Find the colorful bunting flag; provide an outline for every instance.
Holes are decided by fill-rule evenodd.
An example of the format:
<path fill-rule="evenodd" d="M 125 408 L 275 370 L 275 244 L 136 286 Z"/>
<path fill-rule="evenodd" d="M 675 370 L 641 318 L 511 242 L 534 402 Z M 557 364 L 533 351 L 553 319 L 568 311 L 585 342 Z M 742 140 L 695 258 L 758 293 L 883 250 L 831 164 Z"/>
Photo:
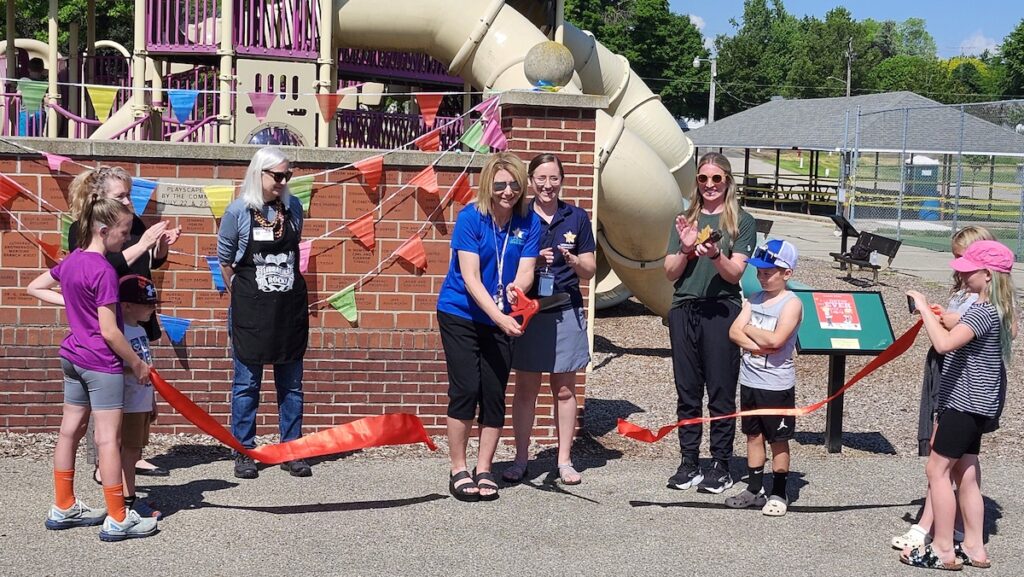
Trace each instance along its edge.
<path fill-rule="evenodd" d="M 482 142 L 484 131 L 481 121 L 477 121 L 472 124 L 461 137 L 460 141 L 470 149 L 483 154 L 490 152 L 489 147 Z"/>
<path fill-rule="evenodd" d="M 358 170 L 367 186 L 376 194 L 381 178 L 383 167 L 383 156 L 379 155 L 364 159 L 354 163 L 354 167 Z"/>
<path fill-rule="evenodd" d="M 487 114 L 498 104 L 499 94 L 496 94 L 484 100 L 472 108 L 470 112 L 479 112 Z"/>
<path fill-rule="evenodd" d="M 211 273 L 215 289 L 222 293 L 226 291 L 226 285 L 223 276 L 218 256 L 206 256 L 205 258 Z"/>
<path fill-rule="evenodd" d="M 356 323 L 358 319 L 358 312 L 354 296 L 354 285 L 351 285 L 335 293 L 327 299 L 328 303 L 337 310 L 351 323 Z"/>
<path fill-rule="evenodd" d="M 302 241 L 299 245 L 300 257 L 299 267 L 302 274 L 306 274 L 308 270 L 308 266 L 309 262 L 312 245 L 312 240 Z"/>
<path fill-rule="evenodd" d="M 189 319 L 181 318 L 162 314 L 158 314 L 159 320 L 165 334 L 166 333 L 173 344 L 182 344 L 187 330 L 191 322 Z"/>
<path fill-rule="evenodd" d="M 277 98 L 278 94 L 271 92 L 249 92 L 248 94 L 253 110 L 253 112 L 258 122 L 264 122 L 271 106 Z"/>
<path fill-rule="evenodd" d="M 373 250 L 375 246 L 375 222 L 373 213 L 368 213 L 345 225 L 356 237 L 360 243 L 369 250 Z"/>
<path fill-rule="evenodd" d="M 233 198 L 235 190 L 233 186 L 227 185 L 211 185 L 203 188 L 206 197 L 211 210 L 215 218 L 220 219 Z"/>
<path fill-rule="evenodd" d="M 66 252 L 71 252 L 72 248 L 69 245 L 69 234 L 70 228 L 74 220 L 68 213 L 61 213 L 59 217 L 60 218 L 61 232 L 61 248 Z"/>
<path fill-rule="evenodd" d="M 108 120 L 112 106 L 118 91 L 118 87 L 97 86 L 87 85 L 86 90 L 92 103 L 97 119 L 104 123 Z"/>
<path fill-rule="evenodd" d="M 503 151 L 508 148 L 508 143 L 506 137 L 501 128 L 500 122 L 492 118 L 487 124 L 482 137 L 482 143 L 488 145 L 496 150 Z"/>
<path fill-rule="evenodd" d="M 468 174 L 462 172 L 451 188 L 449 194 L 453 201 L 465 205 L 475 201 L 475 195 L 469 183 Z"/>
<path fill-rule="evenodd" d="M 438 152 L 440 149 L 440 129 L 435 129 L 417 138 L 414 143 L 421 151 L 428 152 Z"/>
<path fill-rule="evenodd" d="M 437 177 L 433 165 L 428 165 L 410 180 L 408 184 L 431 194 L 437 195 L 439 191 L 438 188 Z"/>
<path fill-rule="evenodd" d="M 51 171 L 60 171 L 63 164 L 71 159 L 68 157 L 52 153 L 42 152 L 47 161 L 48 166 Z"/>
<path fill-rule="evenodd" d="M 16 196 L 22 193 L 24 187 L 0 172 L 0 205 L 5 204 Z"/>
<path fill-rule="evenodd" d="M 58 263 L 60 260 L 60 248 L 52 244 L 39 239 L 37 241 L 39 247 L 47 258 L 54 264 Z"/>
<path fill-rule="evenodd" d="M 429 128 L 433 128 L 436 119 L 436 115 L 444 95 L 440 94 L 416 94 L 416 98 L 419 109 L 425 125 Z"/>
<path fill-rule="evenodd" d="M 424 245 L 420 237 L 416 235 L 407 240 L 395 253 L 395 255 L 413 264 L 417 269 L 422 270 L 426 268 L 427 262 Z"/>
<path fill-rule="evenodd" d="M 21 93 L 25 111 L 30 114 L 38 113 L 41 109 L 42 100 L 46 93 L 48 86 L 48 82 L 24 79 L 17 82 L 17 90 Z"/>
<path fill-rule="evenodd" d="M 136 214 L 141 216 L 152 197 L 155 190 L 159 183 L 158 182 L 132 177 L 132 187 L 130 193 L 130 198 Z"/>
<path fill-rule="evenodd" d="M 310 205 L 312 192 L 313 178 L 312 174 L 311 175 L 293 178 L 288 185 L 289 191 L 292 195 L 299 199 L 302 205 L 304 212 L 308 212 Z"/>
<path fill-rule="evenodd" d="M 198 90 L 182 89 L 168 89 L 167 91 L 173 114 L 179 123 L 185 123 L 191 115 L 195 105 L 198 94 Z"/>
<path fill-rule="evenodd" d="M 345 94 L 335 93 L 319 93 L 315 95 L 324 121 L 329 121 L 334 118 L 339 104 Z"/>

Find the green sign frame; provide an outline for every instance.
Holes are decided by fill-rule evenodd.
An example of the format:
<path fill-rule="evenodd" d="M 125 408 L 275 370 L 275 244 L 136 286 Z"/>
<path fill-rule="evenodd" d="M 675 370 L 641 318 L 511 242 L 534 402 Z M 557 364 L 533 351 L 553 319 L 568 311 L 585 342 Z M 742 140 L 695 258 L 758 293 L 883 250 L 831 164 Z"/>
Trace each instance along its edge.
<path fill-rule="evenodd" d="M 793 290 L 804 305 L 803 320 L 798 330 L 797 350 L 800 354 L 845 355 L 877 355 L 893 344 L 895 338 L 882 295 L 877 291 L 804 290 Z"/>

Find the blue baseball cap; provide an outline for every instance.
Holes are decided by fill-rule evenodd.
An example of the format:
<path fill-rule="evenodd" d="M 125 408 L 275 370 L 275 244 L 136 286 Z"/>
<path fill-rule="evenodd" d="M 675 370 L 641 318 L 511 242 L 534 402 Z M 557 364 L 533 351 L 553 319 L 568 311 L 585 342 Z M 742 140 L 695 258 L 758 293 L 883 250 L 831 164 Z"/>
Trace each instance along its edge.
<path fill-rule="evenodd" d="M 798 252 L 795 246 L 787 241 L 779 239 L 772 239 L 767 241 L 755 250 L 752 258 L 748 259 L 747 263 L 759 269 L 782 268 L 791 270 L 795 269 L 798 258 Z"/>

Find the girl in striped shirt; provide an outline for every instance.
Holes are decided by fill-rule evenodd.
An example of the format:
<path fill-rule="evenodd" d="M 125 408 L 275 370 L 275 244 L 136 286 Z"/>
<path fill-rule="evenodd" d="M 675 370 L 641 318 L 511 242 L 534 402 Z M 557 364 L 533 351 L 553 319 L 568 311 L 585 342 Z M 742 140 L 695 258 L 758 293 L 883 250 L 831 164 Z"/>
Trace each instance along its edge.
<path fill-rule="evenodd" d="M 901 562 L 918 567 L 957 570 L 965 564 L 980 567 L 991 567 L 982 539 L 984 508 L 978 475 L 978 457 L 983 433 L 1000 414 L 1005 400 L 1005 372 L 1010 356 L 1011 341 L 1015 335 L 1016 315 L 1013 305 L 1015 290 L 1011 275 L 1014 255 L 1008 248 L 996 241 L 982 240 L 971 244 L 962 256 L 953 260 L 950 265 L 960 276 L 966 289 L 978 295 L 977 300 L 965 311 L 956 325 L 947 330 L 936 315 L 930 313 L 930 306 L 920 291 L 908 291 L 922 314 L 924 327 L 936 351 L 945 355 L 939 392 L 938 419 L 931 452 L 926 467 L 934 514 L 932 543 L 920 548 L 902 552 Z M 957 484 L 965 537 L 962 543 L 954 543 L 953 533 L 957 504 L 952 482 Z"/>

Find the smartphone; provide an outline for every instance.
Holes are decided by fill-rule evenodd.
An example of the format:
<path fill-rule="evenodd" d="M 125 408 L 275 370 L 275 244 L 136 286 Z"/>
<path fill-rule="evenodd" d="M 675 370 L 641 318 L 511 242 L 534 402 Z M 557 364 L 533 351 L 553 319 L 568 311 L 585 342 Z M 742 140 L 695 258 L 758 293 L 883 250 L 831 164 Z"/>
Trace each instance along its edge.
<path fill-rule="evenodd" d="M 908 295 L 907 297 L 908 309 L 911 314 L 917 313 L 917 309 L 916 304 L 914 298 Z"/>
<path fill-rule="evenodd" d="M 709 238 L 702 244 L 710 245 L 719 242 L 722 238 L 722 234 L 720 230 L 715 230 L 710 233 Z"/>

